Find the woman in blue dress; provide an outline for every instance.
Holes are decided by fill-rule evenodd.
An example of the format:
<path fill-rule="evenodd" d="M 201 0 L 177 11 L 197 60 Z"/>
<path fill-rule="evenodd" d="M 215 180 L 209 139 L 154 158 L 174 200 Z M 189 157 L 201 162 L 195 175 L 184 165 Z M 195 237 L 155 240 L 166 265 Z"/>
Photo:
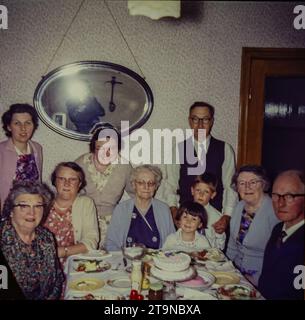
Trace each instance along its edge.
<path fill-rule="evenodd" d="M 108 230 L 106 238 L 106 248 L 111 251 L 119 250 L 124 246 L 134 243 L 141 243 L 150 248 L 157 249 L 162 247 L 168 235 L 176 231 L 175 229 L 170 211 L 168 205 L 153 198 L 160 184 L 162 178 L 162 174 L 159 168 L 151 165 L 143 165 L 133 169 L 130 179 L 135 192 L 135 197 L 118 204 L 114 210 Z"/>

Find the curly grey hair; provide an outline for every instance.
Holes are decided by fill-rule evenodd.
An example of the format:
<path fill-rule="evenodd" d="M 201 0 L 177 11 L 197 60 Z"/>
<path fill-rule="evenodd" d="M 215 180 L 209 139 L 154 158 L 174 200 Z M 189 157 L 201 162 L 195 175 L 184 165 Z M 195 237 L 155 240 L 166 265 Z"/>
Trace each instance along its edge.
<path fill-rule="evenodd" d="M 13 185 L 4 203 L 2 214 L 2 219 L 8 219 L 14 207 L 15 201 L 17 197 L 23 194 L 37 194 L 41 196 L 43 200 L 44 208 L 43 216 L 42 221 L 48 216 L 49 210 L 54 198 L 53 194 L 47 185 L 43 183 L 38 182 L 26 181 L 16 181 Z"/>
<path fill-rule="evenodd" d="M 147 171 L 151 172 L 154 176 L 155 181 L 157 189 L 160 186 L 162 178 L 162 173 L 160 169 L 156 166 L 146 164 L 133 168 L 133 169 L 130 176 L 130 182 L 133 183 L 134 179 L 135 181 L 139 174 L 139 173 L 146 170 Z"/>
<path fill-rule="evenodd" d="M 265 169 L 261 166 L 260 165 L 248 164 L 250 165 L 245 165 L 236 170 L 235 174 L 233 175 L 232 180 L 231 186 L 236 192 L 237 190 L 237 180 L 240 174 L 243 172 L 253 173 L 255 175 L 263 181 L 263 191 L 266 192 L 268 191 L 270 186 L 270 182 Z"/>

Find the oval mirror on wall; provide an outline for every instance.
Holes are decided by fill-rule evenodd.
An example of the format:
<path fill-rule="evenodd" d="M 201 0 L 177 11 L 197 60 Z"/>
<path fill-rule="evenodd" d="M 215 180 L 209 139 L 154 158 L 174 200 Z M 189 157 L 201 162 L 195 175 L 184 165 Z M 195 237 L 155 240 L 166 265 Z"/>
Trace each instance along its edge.
<path fill-rule="evenodd" d="M 79 140 L 89 141 L 91 136 L 90 131 L 95 124 L 99 122 L 106 122 L 110 123 L 121 130 L 121 121 L 129 121 L 129 132 L 142 126 L 147 120 L 152 112 L 153 104 L 153 96 L 150 88 L 143 78 L 128 68 L 113 63 L 98 61 L 80 61 L 60 67 L 52 71 L 42 78 L 37 87 L 34 94 L 34 105 L 41 120 L 54 131 L 67 137 Z"/>

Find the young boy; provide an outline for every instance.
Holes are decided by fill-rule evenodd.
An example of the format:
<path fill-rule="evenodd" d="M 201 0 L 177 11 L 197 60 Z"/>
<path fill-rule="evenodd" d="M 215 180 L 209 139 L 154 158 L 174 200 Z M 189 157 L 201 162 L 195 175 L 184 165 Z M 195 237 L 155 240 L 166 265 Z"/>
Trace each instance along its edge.
<path fill-rule="evenodd" d="M 216 233 L 214 229 L 213 224 L 218 221 L 222 214 L 212 206 L 209 203 L 210 199 L 213 199 L 216 195 L 217 179 L 215 175 L 206 172 L 201 175 L 196 177 L 194 182 L 191 188 L 191 192 L 193 196 L 194 201 L 202 205 L 206 209 L 208 218 L 207 228 L 205 230 L 205 235 L 209 242 L 211 247 L 218 248 L 222 250 L 224 249 L 226 237 L 225 232 L 221 234 Z"/>

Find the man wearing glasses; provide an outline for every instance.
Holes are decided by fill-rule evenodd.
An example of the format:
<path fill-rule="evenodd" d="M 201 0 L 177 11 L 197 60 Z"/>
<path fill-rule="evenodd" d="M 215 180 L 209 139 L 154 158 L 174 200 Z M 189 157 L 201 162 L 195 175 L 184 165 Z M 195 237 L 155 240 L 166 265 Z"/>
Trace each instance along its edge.
<path fill-rule="evenodd" d="M 294 272 L 295 266 L 304 266 L 305 258 L 305 250 L 304 239 L 305 229 L 304 225 L 305 189 L 305 178 L 304 173 L 294 170 L 289 170 L 279 174 L 274 183 L 272 191 L 272 201 L 276 216 L 283 222 L 277 224 L 274 228 L 265 250 L 263 267 L 261 276 L 259 280 L 259 289 L 266 299 L 291 299 L 295 300 L 297 299 L 304 300 L 304 292 L 296 282 L 296 278 L 299 272 Z M 303 288 L 304 290 L 304 279 L 303 281 Z"/>
<path fill-rule="evenodd" d="M 192 164 L 188 162 L 189 157 L 186 155 L 187 149 L 187 145 L 193 145 L 192 149 L 196 158 L 203 163 L 205 167 L 205 171 L 214 174 L 218 180 L 218 184 L 216 190 L 216 196 L 210 202 L 217 210 L 223 213 L 222 217 L 213 225 L 217 233 L 223 233 L 226 229 L 229 223 L 231 214 L 236 204 L 237 199 L 237 195 L 231 187 L 231 180 L 235 170 L 235 157 L 233 149 L 229 144 L 223 141 L 216 139 L 210 134 L 214 123 L 214 107 L 205 102 L 196 102 L 189 108 L 189 115 L 188 119 L 190 128 L 193 129 L 193 136 L 181 143 L 179 147 L 180 159 L 180 171 L 174 165 L 171 174 L 169 171 L 168 176 L 172 175 L 172 179 L 176 174 L 176 182 L 179 186 L 180 204 L 186 201 L 192 201 L 191 187 L 194 181 L 196 175 L 189 175 L 188 168 L 196 167 L 198 163 Z M 199 136 L 199 129 L 205 129 L 206 137 Z M 177 208 L 172 206 L 171 211 L 174 218 Z"/>

